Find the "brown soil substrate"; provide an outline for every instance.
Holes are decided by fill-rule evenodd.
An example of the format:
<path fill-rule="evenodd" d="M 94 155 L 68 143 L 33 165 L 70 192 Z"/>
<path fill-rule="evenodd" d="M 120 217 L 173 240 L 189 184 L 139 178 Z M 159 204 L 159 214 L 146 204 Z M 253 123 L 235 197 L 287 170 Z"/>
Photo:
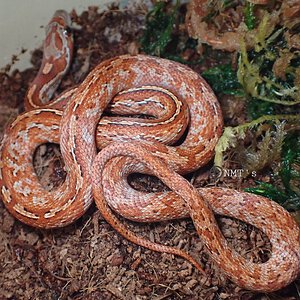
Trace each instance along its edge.
<path fill-rule="evenodd" d="M 206 272 L 205 277 L 183 259 L 166 254 L 156 253 L 133 244 L 124 239 L 107 224 L 93 205 L 83 217 L 74 224 L 61 229 L 47 231 L 35 229 L 20 223 L 11 216 L 0 201 L 0 264 L 1 268 L 0 279 L 0 299 L 153 299 L 244 299 L 299 299 L 299 281 L 280 291 L 269 295 L 243 290 L 228 280 L 209 258 L 190 220 L 180 220 L 155 224 L 136 224 L 128 222 L 129 227 L 138 234 L 156 242 L 185 249 L 201 262 Z M 95 8 L 91 8 L 79 17 L 73 10 L 72 19 L 78 25 L 74 31 L 76 51 L 72 68 L 60 87 L 62 90 L 79 83 L 94 66 L 105 59 L 125 53 L 138 53 L 138 38 L 141 34 L 145 18 L 145 9 L 139 8 L 134 11 L 121 11 L 115 6 L 109 11 L 99 14 Z M 12 120 L 22 109 L 24 95 L 29 83 L 37 72 L 42 55 L 41 49 L 33 53 L 33 68 L 22 72 L 16 71 L 10 76 L 4 73 L 0 74 L 0 127 L 1 137 L 7 121 Z M 238 221 L 218 216 L 218 222 L 227 240 L 239 253 L 252 260 L 261 261 L 267 259 L 270 247 L 268 240 L 259 230 Z M 35 167 L 43 185 L 50 189 L 59 184 L 64 178 L 59 148 L 53 145 L 41 147 L 35 157 Z M 141 189 L 162 188 L 159 181 L 147 177 L 132 178 L 132 184 Z M 190 176 L 195 185 L 202 186 L 210 184 L 208 167 Z M 246 183 L 236 178 L 226 180 L 226 186 L 241 188 Z"/>

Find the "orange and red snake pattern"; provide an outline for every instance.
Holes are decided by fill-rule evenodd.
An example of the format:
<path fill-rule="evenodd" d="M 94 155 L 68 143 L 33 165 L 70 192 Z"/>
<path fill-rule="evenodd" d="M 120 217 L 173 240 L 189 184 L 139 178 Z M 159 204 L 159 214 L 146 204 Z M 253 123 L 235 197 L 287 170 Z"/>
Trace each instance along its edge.
<path fill-rule="evenodd" d="M 106 220 L 124 237 L 137 244 L 156 251 L 177 254 L 188 260 L 202 272 L 201 266 L 190 256 L 182 250 L 154 243 L 137 236 L 118 220 L 116 213 L 135 221 L 150 222 L 187 217 L 191 217 L 198 233 L 213 260 L 231 280 L 244 288 L 267 292 L 277 290 L 289 284 L 298 277 L 300 270 L 300 231 L 296 222 L 281 206 L 263 197 L 226 188 L 208 188 L 196 189 L 180 175 L 193 171 L 206 164 L 214 154 L 214 148 L 222 132 L 223 122 L 219 104 L 213 92 L 201 76 L 189 68 L 178 63 L 164 59 L 142 55 L 123 55 L 100 63 L 81 84 L 48 102 L 71 63 L 73 42 L 69 32 L 70 18 L 65 11 L 57 11 L 48 26 L 44 47 L 44 56 L 40 71 L 28 90 L 25 102 L 26 111 L 7 127 L 1 146 L 0 177 L 1 195 L 6 207 L 16 218 L 32 226 L 47 228 L 64 226 L 78 219 L 88 208 L 93 200 Z M 267 262 L 259 264 L 247 260 L 229 247 L 216 222 L 214 213 L 229 216 L 256 226 L 268 236 L 272 245 L 272 255 Z M 33 167 L 33 155 L 38 146 L 48 142 L 60 144 L 67 176 L 63 184 L 54 190 L 47 191 L 41 186 Z M 134 190 L 128 183 L 127 178 L 132 173 L 143 173 L 157 176 L 171 191 L 146 193 Z M 107 108 L 115 114 L 101 117 Z M 151 118 L 135 118 L 136 114 L 152 116 Z M 177 144 L 185 133 L 184 142 Z"/>

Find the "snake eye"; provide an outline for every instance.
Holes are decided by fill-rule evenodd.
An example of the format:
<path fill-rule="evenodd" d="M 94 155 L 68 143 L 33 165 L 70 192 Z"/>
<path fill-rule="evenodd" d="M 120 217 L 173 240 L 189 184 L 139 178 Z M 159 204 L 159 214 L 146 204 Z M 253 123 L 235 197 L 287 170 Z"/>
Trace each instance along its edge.
<path fill-rule="evenodd" d="M 72 35 L 72 28 L 70 26 L 66 26 L 64 32 L 65 35 L 68 36 Z"/>

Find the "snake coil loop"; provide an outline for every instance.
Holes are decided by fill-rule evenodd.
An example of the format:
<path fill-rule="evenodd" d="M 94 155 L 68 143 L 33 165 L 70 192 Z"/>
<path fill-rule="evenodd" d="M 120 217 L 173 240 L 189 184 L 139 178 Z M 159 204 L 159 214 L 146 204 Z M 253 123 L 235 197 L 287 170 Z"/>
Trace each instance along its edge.
<path fill-rule="evenodd" d="M 159 58 L 141 55 L 123 55 L 100 63 L 79 86 L 64 93 L 52 101 L 48 102 L 70 65 L 73 43 L 71 36 L 66 31 L 70 24 L 68 14 L 63 11 L 58 11 L 48 25 L 44 48 L 44 55 L 41 69 L 29 89 L 25 101 L 27 111 L 6 128 L 0 151 L 0 183 L 2 197 L 6 207 L 16 218 L 29 225 L 44 228 L 64 226 L 76 220 L 87 210 L 94 198 L 98 207 L 105 218 L 119 233 L 133 242 L 157 251 L 177 254 L 188 260 L 202 272 L 201 266 L 184 251 L 150 242 L 134 235 L 116 217 L 111 209 L 128 218 L 136 221 L 149 222 L 187 217 L 191 217 L 198 233 L 216 264 L 236 283 L 244 288 L 270 292 L 281 288 L 296 279 L 300 271 L 300 230 L 293 218 L 279 205 L 263 197 L 224 188 L 205 188 L 197 190 L 180 175 L 195 170 L 204 165 L 211 159 L 223 125 L 221 111 L 217 99 L 203 78 L 187 67 L 175 62 Z M 255 226 L 267 234 L 272 245 L 272 256 L 267 262 L 260 264 L 250 262 L 230 248 L 217 225 L 213 212 L 239 219 Z M 67 176 L 65 182 L 55 190 L 45 192 L 33 170 L 32 159 L 36 147 L 47 142 L 59 143 L 66 166 Z M 128 175 L 135 171 L 155 175 L 170 188 L 170 192 L 145 194 L 132 189 L 127 182 Z M 101 117 L 106 108 L 122 116 Z M 153 116 L 148 119 L 140 119 L 132 116 L 139 113 Z M 187 131 L 183 143 L 172 146 Z M 101 151 L 97 154 L 96 144 Z"/>

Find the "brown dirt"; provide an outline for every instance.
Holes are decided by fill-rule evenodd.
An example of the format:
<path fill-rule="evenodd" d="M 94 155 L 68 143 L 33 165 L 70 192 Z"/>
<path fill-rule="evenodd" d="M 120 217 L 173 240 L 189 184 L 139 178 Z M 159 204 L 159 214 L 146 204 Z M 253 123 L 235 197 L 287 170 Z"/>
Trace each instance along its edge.
<path fill-rule="evenodd" d="M 299 299 L 299 281 L 278 292 L 267 295 L 243 290 L 232 283 L 214 266 L 195 231 L 191 220 L 181 220 L 156 224 L 136 224 L 128 221 L 129 227 L 138 234 L 157 242 L 178 247 L 189 252 L 201 262 L 207 274 L 205 277 L 183 259 L 166 254 L 156 253 L 130 243 L 114 231 L 105 221 L 93 205 L 83 217 L 75 223 L 62 229 L 52 230 L 40 230 L 24 225 L 11 216 L 0 201 L 0 264 L 1 268 L 0 279 L 0 299 L 145 299 L 241 299 L 245 300 L 256 299 Z M 82 28 L 74 30 L 76 49 L 74 61 L 71 70 L 61 86 L 61 90 L 79 83 L 96 64 L 105 59 L 121 54 L 138 52 L 138 40 L 144 24 L 145 9 L 141 8 L 134 11 L 120 11 L 116 6 L 109 11 L 99 14 L 95 8 L 91 8 L 78 17 L 73 10 L 72 19 Z M 13 120 L 21 109 L 25 92 L 29 83 L 37 72 L 42 54 L 40 49 L 33 53 L 33 68 L 22 72 L 16 71 L 10 76 L 4 73 L 0 74 L 0 127 L 1 137 L 7 120 Z M 223 232 L 230 244 L 240 253 L 250 259 L 261 261 L 267 258 L 270 248 L 268 240 L 259 230 L 238 221 L 218 216 L 218 221 Z M 64 178 L 61 160 L 58 147 L 51 145 L 47 147 L 41 147 L 35 159 L 36 170 L 45 186 L 50 189 L 59 184 Z M 209 167 L 190 176 L 194 185 L 203 186 L 214 183 L 209 181 Z M 136 186 L 144 189 L 161 188 L 161 183 L 148 177 L 132 178 Z M 242 188 L 246 183 L 236 178 L 232 178 L 220 183 L 236 188 Z M 223 99 L 224 106 L 229 100 Z M 247 185 L 251 184 L 248 179 Z"/>

